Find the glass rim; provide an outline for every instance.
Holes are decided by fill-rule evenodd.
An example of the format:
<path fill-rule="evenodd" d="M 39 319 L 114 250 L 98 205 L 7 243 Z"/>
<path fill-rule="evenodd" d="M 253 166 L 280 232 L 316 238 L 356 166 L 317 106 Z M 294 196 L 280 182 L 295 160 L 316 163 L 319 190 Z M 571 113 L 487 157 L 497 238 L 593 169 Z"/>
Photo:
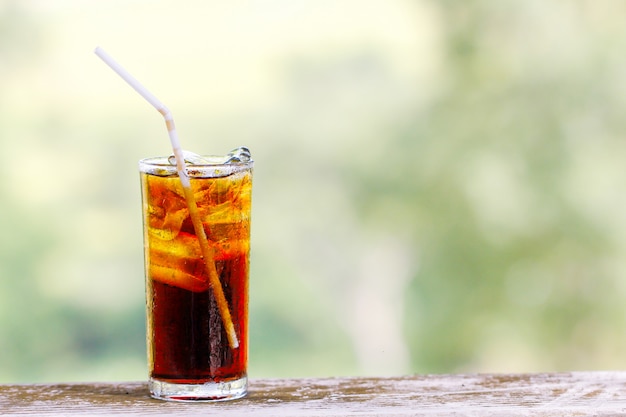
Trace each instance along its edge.
<path fill-rule="evenodd" d="M 254 164 L 253 159 L 245 162 L 235 161 L 225 162 L 226 156 L 212 155 L 201 155 L 202 159 L 206 160 L 207 163 L 194 164 L 186 163 L 186 172 L 191 177 L 222 177 L 231 175 L 235 173 L 251 170 Z M 163 176 L 177 175 L 177 166 L 170 163 L 169 160 L 170 156 L 159 156 L 144 158 L 138 161 L 138 166 L 141 173 Z"/>

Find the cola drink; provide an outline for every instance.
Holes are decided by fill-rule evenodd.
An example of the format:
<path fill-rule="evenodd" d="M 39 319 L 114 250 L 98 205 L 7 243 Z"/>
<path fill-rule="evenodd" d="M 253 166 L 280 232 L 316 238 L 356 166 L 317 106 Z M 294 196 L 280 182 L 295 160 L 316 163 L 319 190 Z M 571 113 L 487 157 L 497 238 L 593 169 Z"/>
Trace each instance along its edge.
<path fill-rule="evenodd" d="M 140 161 L 140 173 L 142 190 L 147 319 L 147 341 L 150 391 L 153 397 L 171 400 L 223 400 L 243 397 L 247 390 L 248 327 L 248 292 L 250 237 L 250 221 L 253 161 L 248 160 L 205 158 L 188 166 L 187 171 L 198 213 L 211 250 L 212 260 L 204 258 L 176 167 L 166 158 L 153 158 Z M 215 294 L 207 273 L 206 262 L 212 262 L 219 279 L 239 344 L 235 347 L 230 344 Z"/>

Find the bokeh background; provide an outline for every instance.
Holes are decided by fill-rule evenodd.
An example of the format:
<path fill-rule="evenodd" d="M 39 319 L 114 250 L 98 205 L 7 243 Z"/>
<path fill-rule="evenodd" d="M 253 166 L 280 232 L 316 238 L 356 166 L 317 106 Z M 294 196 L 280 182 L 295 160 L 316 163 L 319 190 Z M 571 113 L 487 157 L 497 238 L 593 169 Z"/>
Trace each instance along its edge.
<path fill-rule="evenodd" d="M 91 52 L 100 44 L 172 109 L 183 146 L 198 153 L 224 153 L 242 144 L 250 148 L 256 161 L 252 237 L 250 373 L 252 377 L 395 375 L 437 372 L 521 372 L 626 368 L 626 4 L 620 0 L 367 0 L 253 0 L 242 2 L 191 0 L 0 0 L 0 383 L 145 379 L 144 294 L 140 198 L 137 165 L 139 158 L 171 153 L 163 118 Z"/>

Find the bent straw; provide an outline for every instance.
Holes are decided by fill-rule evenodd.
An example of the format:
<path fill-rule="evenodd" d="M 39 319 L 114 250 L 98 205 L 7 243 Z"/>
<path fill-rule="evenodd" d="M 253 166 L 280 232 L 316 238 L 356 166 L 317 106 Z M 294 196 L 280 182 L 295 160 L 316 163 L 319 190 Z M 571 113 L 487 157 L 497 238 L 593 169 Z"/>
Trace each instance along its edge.
<path fill-rule="evenodd" d="M 169 109 L 150 92 L 136 79 L 101 48 L 97 47 L 94 52 L 99 57 L 137 92 L 149 102 L 164 117 L 176 161 L 177 172 L 181 182 L 189 212 L 200 246 L 205 265 L 223 323 L 225 327 L 230 347 L 234 349 L 238 348 L 239 344 L 226 299 L 213 260 L 214 251 L 209 245 L 207 237 L 199 215 L 197 205 L 193 195 L 189 178 L 186 171 L 186 166 L 172 115 Z"/>

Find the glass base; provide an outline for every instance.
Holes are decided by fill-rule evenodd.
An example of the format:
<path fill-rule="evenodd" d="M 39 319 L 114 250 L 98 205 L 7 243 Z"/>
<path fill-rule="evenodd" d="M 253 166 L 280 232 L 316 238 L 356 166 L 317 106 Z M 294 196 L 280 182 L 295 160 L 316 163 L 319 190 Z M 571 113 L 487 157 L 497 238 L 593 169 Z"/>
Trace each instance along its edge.
<path fill-rule="evenodd" d="M 206 402 L 219 401 L 225 401 L 237 399 L 243 397 L 247 394 L 248 380 L 246 376 L 239 379 L 221 382 L 209 382 L 202 384 L 180 384 L 156 380 L 152 378 L 149 379 L 149 386 L 151 397 L 158 399 L 170 401 L 178 401 L 195 402 L 202 401 Z"/>

